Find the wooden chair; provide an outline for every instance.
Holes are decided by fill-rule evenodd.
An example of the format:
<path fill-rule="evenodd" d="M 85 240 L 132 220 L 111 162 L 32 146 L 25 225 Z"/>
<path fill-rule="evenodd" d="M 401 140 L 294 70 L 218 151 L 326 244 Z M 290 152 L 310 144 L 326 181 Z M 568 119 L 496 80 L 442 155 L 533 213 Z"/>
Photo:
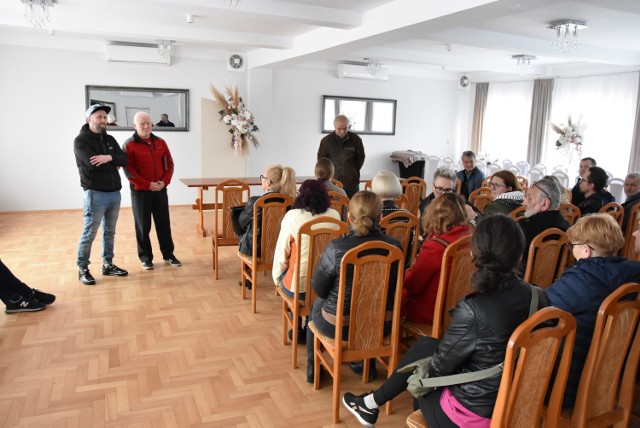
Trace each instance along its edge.
<path fill-rule="evenodd" d="M 516 208 L 510 212 L 508 216 L 514 220 L 519 221 L 525 218 L 525 212 L 527 207 L 523 205 L 520 205 L 522 206 Z"/>
<path fill-rule="evenodd" d="M 331 178 L 331 182 L 336 186 L 340 188 L 340 189 L 344 189 L 344 186 L 342 182 L 334 178 Z"/>
<path fill-rule="evenodd" d="M 409 267 L 414 264 L 413 263 L 417 253 L 419 229 L 419 222 L 418 217 L 406 212 L 400 211 L 396 211 L 382 218 L 380 222 L 380 227 L 386 235 L 397 239 L 400 243 L 407 262 Z"/>
<path fill-rule="evenodd" d="M 565 232 L 556 228 L 550 228 L 534 237 L 530 244 L 526 268 L 524 276 L 525 281 L 545 289 L 561 276 L 567 264 L 568 248 L 568 238 Z"/>
<path fill-rule="evenodd" d="M 288 268 L 294 269 L 293 277 L 295 282 L 293 286 L 295 295 L 292 297 L 285 293 L 281 288 L 277 287 L 278 294 L 283 298 L 282 316 L 283 320 L 283 344 L 286 345 L 288 341 L 287 334 L 288 330 L 297 331 L 297 319 L 302 316 L 309 316 L 311 306 L 316 296 L 311 284 L 312 274 L 327 244 L 332 240 L 348 233 L 348 224 L 330 217 L 321 216 L 304 223 L 300 228 L 295 240 L 295 250 L 292 245 L 292 251 L 296 251 L 295 258 L 298 262 Z M 301 249 L 303 240 L 308 241 L 308 250 L 306 262 L 306 273 L 304 287 L 305 292 L 303 298 L 300 297 L 300 270 L 302 258 Z M 293 333 L 292 338 L 292 359 L 293 369 L 297 368 L 297 334 Z"/>
<path fill-rule="evenodd" d="M 574 409 L 562 411 L 561 426 L 582 427 L 603 427 L 607 426 L 624 427 L 629 426 L 631 409 L 633 405 L 634 386 L 640 357 L 640 331 L 639 327 L 640 311 L 640 283 L 627 283 L 620 286 L 604 300 L 599 309 L 588 355 L 582 372 Z M 549 415 L 554 417 L 550 410 Z"/>
<path fill-rule="evenodd" d="M 457 195 L 458 194 L 460 194 L 461 190 L 462 183 L 460 179 L 458 178 L 456 178 L 456 182 L 455 187 Z"/>
<path fill-rule="evenodd" d="M 491 421 L 491 428 L 519 427 L 534 428 L 542 426 L 541 420 L 546 414 L 544 402 L 554 369 L 557 356 L 561 354 L 549 401 L 556 419 L 560 408 L 571 361 L 571 357 L 576 333 L 576 321 L 572 315 L 555 307 L 546 307 L 525 320 L 512 334 L 507 345 L 503 372 Z M 427 426 L 419 410 L 407 417 L 407 426 L 423 428 Z M 544 426 L 555 426 L 548 416 Z M 558 322 L 553 326 L 548 326 L 550 321 Z"/>
<path fill-rule="evenodd" d="M 274 192 L 261 197 L 255 202 L 253 214 L 253 232 L 252 255 L 246 255 L 238 251 L 241 264 L 241 283 L 242 287 L 241 298 L 245 300 L 246 280 L 250 280 L 252 285 L 252 312 L 256 313 L 257 285 L 257 272 L 261 271 L 265 272 L 271 270 L 275 248 L 282 220 L 287 211 L 292 206 L 292 199 L 282 194 Z M 258 252 L 258 244 L 260 244 L 260 256 Z"/>
<path fill-rule="evenodd" d="M 399 197 L 394 199 L 394 203 L 400 208 L 409 211 L 408 208 L 410 203 L 408 198 L 406 194 L 401 194 Z"/>
<path fill-rule="evenodd" d="M 623 223 L 624 217 L 624 208 L 619 204 L 615 202 L 611 202 L 604 205 L 601 209 L 600 207 L 599 213 L 606 213 L 612 216 L 615 219 L 621 228 Z"/>
<path fill-rule="evenodd" d="M 364 183 L 364 190 L 369 190 L 369 192 L 372 188 L 372 180 L 366 180 Z"/>
<path fill-rule="evenodd" d="M 215 272 L 215 278 L 217 281 L 219 274 L 219 267 L 218 260 L 220 247 L 225 246 L 238 246 L 238 238 L 233 229 L 231 217 L 231 207 L 246 205 L 250 195 L 250 189 L 247 183 L 232 179 L 223 181 L 215 187 L 215 199 L 214 221 L 212 235 L 212 254 L 213 268 Z"/>
<path fill-rule="evenodd" d="M 491 189 L 488 187 L 483 186 L 473 191 L 469 194 L 469 200 L 472 204 L 475 199 L 475 198 L 481 195 L 486 195 L 491 196 Z"/>
<path fill-rule="evenodd" d="M 581 212 L 579 208 L 575 205 L 571 204 L 560 204 L 559 209 L 562 216 L 563 216 L 570 226 L 574 224 L 581 216 Z"/>
<path fill-rule="evenodd" d="M 368 380 L 370 365 L 369 359 L 375 358 L 387 367 L 388 377 L 392 374 L 399 360 L 398 341 L 400 322 L 400 309 L 402 288 L 404 255 L 401 250 L 394 246 L 380 241 L 370 241 L 349 250 L 341 260 L 335 335 L 335 340 L 321 334 L 315 327 L 313 321 L 308 325 L 314 334 L 314 391 L 320 388 L 320 365 L 333 377 L 333 423 L 339 423 L 341 363 L 364 360 L 363 383 Z M 392 268 L 395 263 L 396 271 L 391 339 L 385 341 L 383 329 Z M 348 273 L 351 279 L 351 294 L 349 315 L 345 317 L 345 298 Z M 347 337 L 342 337 L 342 329 L 348 322 L 349 332 Z M 387 402 L 387 413 L 389 413 L 391 402 Z M 388 361 L 384 361 L 382 357 L 388 357 Z"/>
<path fill-rule="evenodd" d="M 405 187 L 409 184 L 417 184 L 421 187 L 420 197 L 423 200 L 426 196 L 428 186 L 425 180 L 419 177 L 415 176 L 414 176 L 403 180 L 401 184 L 402 185 L 403 193 L 407 193 L 405 191 Z"/>
<path fill-rule="evenodd" d="M 546 168 L 544 171 L 540 169 L 539 165 L 536 165 L 536 166 L 530 169 L 529 172 L 529 182 L 534 183 L 539 180 L 543 178 L 546 174 Z"/>
<path fill-rule="evenodd" d="M 402 181 L 402 186 L 403 194 L 407 196 L 407 210 L 415 216 L 419 216 L 419 207 L 421 200 L 425 199 L 426 195 L 427 186 L 425 181 L 418 177 L 411 177 Z"/>
<path fill-rule="evenodd" d="M 342 221 L 346 221 L 347 209 L 348 205 L 350 201 L 348 197 L 341 193 L 334 191 L 328 191 L 329 196 L 330 200 L 330 207 L 337 211 L 340 214 Z"/>
<path fill-rule="evenodd" d="M 627 221 L 627 226 L 626 231 L 623 231 L 625 235 L 625 243 L 622 250 L 621 255 L 631 260 L 636 260 L 637 256 L 634 251 L 635 238 L 632 233 L 637 229 L 638 221 L 640 217 L 640 204 L 636 204 L 636 205 L 632 207 L 629 213 L 629 217 Z"/>
<path fill-rule="evenodd" d="M 449 309 L 453 308 L 460 300 L 473 291 L 470 285 L 470 279 L 476 269 L 471 259 L 470 247 L 471 235 L 457 239 L 447 247 L 443 255 L 439 282 L 432 326 L 409 321 L 402 322 L 402 337 L 404 343 L 413 338 L 424 336 L 429 336 L 440 339 L 448 327 L 449 321 Z"/>
<path fill-rule="evenodd" d="M 493 198 L 489 190 L 489 194 L 483 194 L 473 195 L 473 201 L 470 194 L 469 200 L 474 206 L 477 210 L 483 213 L 485 209 L 493 200 Z M 480 190 L 485 188 L 480 188 L 475 191 Z M 472 192 L 473 193 L 476 191 Z"/>
<path fill-rule="evenodd" d="M 490 184 L 492 176 L 493 175 L 489 175 L 484 178 L 481 185 L 481 188 L 486 188 L 490 189 Z"/>

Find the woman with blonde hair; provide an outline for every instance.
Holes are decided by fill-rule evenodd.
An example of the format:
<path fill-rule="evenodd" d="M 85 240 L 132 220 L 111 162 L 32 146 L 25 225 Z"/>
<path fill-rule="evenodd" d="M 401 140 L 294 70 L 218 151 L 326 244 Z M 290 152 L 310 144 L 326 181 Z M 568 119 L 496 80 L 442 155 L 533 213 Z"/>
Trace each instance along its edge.
<path fill-rule="evenodd" d="M 570 250 L 577 261 L 575 265 L 564 272 L 560 279 L 550 286 L 546 292 L 551 304 L 574 315 L 577 323 L 577 329 L 571 364 L 562 407 L 570 407 L 574 405 L 581 374 L 590 345 L 598 310 L 604 299 L 621 285 L 627 282 L 640 282 L 640 262 L 628 260 L 615 255 L 624 244 L 624 237 L 618 224 L 608 213 L 589 215 L 581 218 L 567 230 Z"/>
<path fill-rule="evenodd" d="M 431 324 L 433 320 L 435 302 L 438 291 L 442 259 L 445 250 L 449 244 L 471 233 L 472 229 L 467 222 L 464 199 L 460 195 L 453 193 L 444 193 L 429 204 L 422 221 L 426 236 L 419 253 L 412 268 L 406 271 L 403 288 L 402 313 L 410 321 L 426 324 Z"/>
<path fill-rule="evenodd" d="M 318 297 L 312 305 L 310 317 L 317 329 L 326 336 L 333 338 L 335 334 L 335 322 L 339 285 L 341 260 L 345 253 L 361 244 L 372 241 L 382 241 L 401 248 L 400 244 L 397 240 L 382 233 L 379 227 L 382 209 L 382 201 L 378 195 L 369 191 L 358 191 L 351 199 L 348 209 L 348 217 L 350 221 L 350 232 L 347 236 L 335 239 L 327 245 L 317 265 L 312 278 L 312 286 Z M 307 329 L 307 382 L 313 383 L 314 374 L 313 355 L 313 335 L 311 329 Z M 396 277 L 398 266 L 393 266 L 390 272 L 387 310 L 392 311 Z M 347 274 L 347 284 L 345 308 L 349 309 L 351 296 L 351 277 Z M 392 324 L 385 322 L 385 328 L 389 330 Z M 344 331 L 345 338 L 349 331 Z"/>
<path fill-rule="evenodd" d="M 507 215 L 513 210 L 521 206 L 524 200 L 524 194 L 516 177 L 511 171 L 506 170 L 502 170 L 495 173 L 491 178 L 490 183 L 491 193 L 493 200 L 489 205 L 487 205 L 483 214 L 488 215 L 499 213 Z"/>

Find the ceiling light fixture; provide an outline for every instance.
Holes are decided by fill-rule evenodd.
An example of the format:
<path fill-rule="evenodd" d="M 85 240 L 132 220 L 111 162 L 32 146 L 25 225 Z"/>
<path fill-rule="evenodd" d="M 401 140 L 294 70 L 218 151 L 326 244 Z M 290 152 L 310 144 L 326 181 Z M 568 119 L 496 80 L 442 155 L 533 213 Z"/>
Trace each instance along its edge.
<path fill-rule="evenodd" d="M 536 60 L 536 56 L 532 55 L 524 54 L 519 54 L 517 55 L 512 55 L 511 58 L 517 61 L 516 66 L 521 74 L 528 74 L 531 68 L 531 61 Z"/>
<path fill-rule="evenodd" d="M 569 20 L 560 20 L 549 23 L 548 28 L 555 30 L 556 34 L 556 38 L 551 43 L 553 47 L 561 52 L 566 53 L 576 49 L 581 43 L 581 31 L 588 28 L 587 23 L 583 21 Z"/>
<path fill-rule="evenodd" d="M 170 59 L 173 53 L 173 47 L 174 41 L 166 40 L 155 40 L 158 44 L 158 54 L 164 59 Z"/>
<path fill-rule="evenodd" d="M 374 58 L 363 58 L 366 62 L 366 68 L 368 73 L 372 76 L 377 76 L 382 70 L 382 66 L 379 60 Z"/>
<path fill-rule="evenodd" d="M 223 3 L 228 6 L 236 7 L 243 1 L 241 0 L 223 0 Z"/>
<path fill-rule="evenodd" d="M 25 17 L 35 28 L 44 28 L 49 25 L 50 17 L 49 10 L 53 5 L 53 0 L 21 0 L 25 8 Z"/>

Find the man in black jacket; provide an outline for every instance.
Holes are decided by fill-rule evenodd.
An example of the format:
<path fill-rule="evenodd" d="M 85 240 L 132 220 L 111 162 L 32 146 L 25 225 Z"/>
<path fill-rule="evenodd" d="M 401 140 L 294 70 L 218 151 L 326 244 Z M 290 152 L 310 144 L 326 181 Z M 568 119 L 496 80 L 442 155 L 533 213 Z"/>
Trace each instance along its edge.
<path fill-rule="evenodd" d="M 364 164 L 365 156 L 364 148 L 361 138 L 356 134 L 349 131 L 349 119 L 343 115 L 337 115 L 334 121 L 334 125 L 335 131 L 327 135 L 321 140 L 317 155 L 317 159 L 326 158 L 330 159 L 334 165 L 335 169 L 334 178 L 343 183 L 347 196 L 351 199 L 355 193 L 359 190 L 360 170 Z"/>
<path fill-rule="evenodd" d="M 114 235 L 119 212 L 121 197 L 120 193 L 121 183 L 118 169 L 127 165 L 127 156 L 122 150 L 115 139 L 106 133 L 107 121 L 107 114 L 111 111 L 110 107 L 98 104 L 94 104 L 87 109 L 85 115 L 87 123 L 82 127 L 79 134 L 74 141 L 74 152 L 82 186 L 84 190 L 84 200 L 83 204 L 84 220 L 83 231 L 79 242 L 77 263 L 79 270 L 79 280 L 85 285 L 95 285 L 95 280 L 89 270 L 91 247 L 100 224 L 103 223 L 103 248 L 102 257 L 103 261 L 102 274 L 110 276 L 126 276 L 129 272 L 114 265 L 112 261 L 114 256 Z"/>
<path fill-rule="evenodd" d="M 608 180 L 608 176 L 604 169 L 596 166 L 590 168 L 583 176 L 579 186 L 581 191 L 584 195 L 585 199 L 578 205 L 582 216 L 589 214 L 597 213 L 603 206 L 611 202 L 615 202 L 615 198 L 605 189 Z"/>

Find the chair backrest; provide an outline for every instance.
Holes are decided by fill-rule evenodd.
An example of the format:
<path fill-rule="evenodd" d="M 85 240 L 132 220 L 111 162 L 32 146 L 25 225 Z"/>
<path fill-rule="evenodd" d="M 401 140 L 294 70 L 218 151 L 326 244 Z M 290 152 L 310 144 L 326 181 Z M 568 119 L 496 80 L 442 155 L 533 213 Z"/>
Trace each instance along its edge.
<path fill-rule="evenodd" d="M 508 216 L 514 220 L 519 221 L 525 218 L 525 213 L 527 206 L 521 205 L 510 212 Z"/>
<path fill-rule="evenodd" d="M 511 172 L 516 176 L 520 176 L 521 175 L 520 170 L 517 166 L 513 165 L 512 165 L 505 169 Z"/>
<path fill-rule="evenodd" d="M 484 161 L 477 159 L 476 162 L 476 166 L 484 175 L 486 172 L 486 164 Z"/>
<path fill-rule="evenodd" d="M 342 182 L 334 178 L 331 178 L 331 182 L 336 186 L 342 189 L 344 188 L 344 186 Z"/>
<path fill-rule="evenodd" d="M 328 192 L 330 200 L 330 206 L 340 214 L 342 220 L 346 222 L 347 209 L 344 207 L 347 207 L 350 201 L 348 197 L 341 193 L 334 191 L 330 191 Z"/>
<path fill-rule="evenodd" d="M 529 182 L 527 178 L 523 176 L 519 175 L 517 175 L 516 179 L 522 188 L 525 189 L 529 187 Z"/>
<path fill-rule="evenodd" d="M 429 156 L 428 160 L 427 161 L 427 165 L 428 167 L 426 172 L 425 173 L 425 177 L 429 178 L 430 180 L 433 176 L 435 172 L 441 164 L 441 160 L 439 157 L 435 156 Z"/>
<path fill-rule="evenodd" d="M 559 170 L 555 170 L 550 174 L 553 176 L 557 177 L 559 180 L 562 186 L 566 188 L 569 188 L 569 176 L 565 171 Z"/>
<path fill-rule="evenodd" d="M 553 172 L 559 171 L 564 173 L 567 174 L 568 174 L 568 170 L 566 166 L 564 165 L 558 164 L 560 165 L 556 165 L 551 169 L 552 173 L 551 175 L 553 175 Z"/>
<path fill-rule="evenodd" d="M 480 194 L 476 196 L 475 196 L 474 200 L 472 203 L 474 206 L 479 212 L 483 213 L 486 207 L 487 206 L 491 203 L 493 199 L 491 195 L 489 194 Z"/>
<path fill-rule="evenodd" d="M 406 212 L 401 211 L 397 211 L 383 217 L 380 222 L 380 227 L 386 235 L 397 239 L 400 243 L 406 260 L 412 265 L 417 252 L 419 228 L 419 222 L 418 217 Z"/>
<path fill-rule="evenodd" d="M 266 265 L 271 265 L 273 261 L 276 243 L 280 231 L 282 219 L 293 203 L 292 199 L 280 193 L 274 192 L 265 195 L 257 200 L 254 205 L 253 218 L 253 239 L 252 256 L 254 267 L 259 264 Z M 259 247 L 261 252 L 259 258 L 256 251 Z M 260 245 L 258 248 L 258 239 L 260 239 Z"/>
<path fill-rule="evenodd" d="M 545 419 L 545 426 L 554 426 L 558 418 L 570 365 L 576 330 L 576 319 L 569 313 L 554 307 L 546 307 L 529 317 L 513 332 L 507 346 L 503 372 L 491 421 L 491 428 L 516 427 L 540 427 L 544 411 L 545 400 L 557 357 L 561 354 L 548 406 L 553 409 L 555 420 Z M 549 322 L 557 320 L 557 324 L 553 327 Z"/>
<path fill-rule="evenodd" d="M 399 248 L 381 241 L 369 241 L 346 252 L 341 261 L 337 308 L 335 342 L 339 343 L 346 339 L 342 337 L 342 328 L 348 319 L 349 331 L 346 349 L 350 351 L 365 350 L 373 350 L 384 347 L 384 326 L 388 294 L 391 275 L 395 274 L 394 302 L 392 336 L 391 343 L 393 347 L 397 343 L 400 321 L 400 304 L 402 291 L 404 255 Z M 347 277 L 351 277 L 351 298 L 349 304 L 348 316 L 344 317 L 346 301 Z"/>
<path fill-rule="evenodd" d="M 504 159 L 502 162 L 502 169 L 507 170 L 514 165 L 512 161 L 508 159 Z"/>
<path fill-rule="evenodd" d="M 447 167 L 453 169 L 455 168 L 455 161 L 450 157 L 444 157 L 443 159 L 442 157 L 441 165 L 445 167 Z"/>
<path fill-rule="evenodd" d="M 492 164 L 487 165 L 487 175 L 492 175 L 501 170 L 502 170 L 502 166 L 500 164 L 494 163 L 490 163 Z"/>
<path fill-rule="evenodd" d="M 619 178 L 613 178 L 608 180 L 608 189 L 611 194 L 615 197 L 615 201 L 621 204 L 625 201 L 626 195 L 624 192 L 624 180 Z"/>
<path fill-rule="evenodd" d="M 453 308 L 460 300 L 473 291 L 470 284 L 470 280 L 472 275 L 476 270 L 471 258 L 470 246 L 471 240 L 471 236 L 467 235 L 455 241 L 448 246 L 443 254 L 440 278 L 434 311 L 433 325 L 431 336 L 440 340 L 449 323 L 449 309 Z"/>
<path fill-rule="evenodd" d="M 570 204 L 560 204 L 559 209 L 561 214 L 569 224 L 570 226 L 574 224 L 577 220 L 577 219 L 581 217 L 581 212 L 579 208 L 575 205 L 568 203 Z"/>
<path fill-rule="evenodd" d="M 404 180 L 402 184 L 403 194 L 407 196 L 407 209 L 412 215 L 419 216 L 419 207 L 421 200 L 426 197 L 426 192 L 427 186 L 425 181 L 418 178 L 422 182 L 415 181 L 414 178 L 411 178 Z M 413 179 L 414 181 L 408 181 Z"/>
<path fill-rule="evenodd" d="M 234 231 L 232 224 L 230 207 L 246 205 L 250 195 L 250 189 L 247 183 L 232 179 L 219 183 L 215 188 L 215 193 L 214 200 L 216 207 L 222 208 L 214 210 L 214 239 L 228 239 L 237 241 L 237 236 Z M 222 222 L 220 225 L 220 214 Z"/>
<path fill-rule="evenodd" d="M 401 194 L 401 195 L 393 200 L 396 205 L 400 208 L 409 211 L 409 200 L 406 194 Z"/>
<path fill-rule="evenodd" d="M 372 180 L 366 180 L 364 183 L 364 190 L 369 190 L 369 192 L 372 188 Z"/>
<path fill-rule="evenodd" d="M 585 427 L 594 426 L 594 419 L 598 418 L 600 426 L 619 425 L 615 423 L 627 419 L 621 426 L 629 426 L 629 415 L 633 402 L 633 392 L 640 355 L 640 331 L 639 327 L 640 311 L 640 283 L 627 283 L 620 286 L 603 301 L 599 309 L 591 343 L 582 373 L 572 418 L 572 426 Z"/>
<path fill-rule="evenodd" d="M 612 216 L 617 223 L 622 227 L 623 222 L 624 218 L 624 208 L 619 204 L 615 202 L 611 202 L 604 205 L 601 209 L 600 207 L 599 213 L 606 213 Z"/>
<path fill-rule="evenodd" d="M 516 165 L 520 170 L 520 175 L 527 176 L 528 176 L 530 165 L 528 162 L 524 161 L 518 161 L 516 164 Z"/>
<path fill-rule="evenodd" d="M 640 204 L 636 204 L 631 208 L 627 222 L 626 230 L 622 232 L 624 232 L 625 238 L 625 243 L 621 255 L 627 258 L 632 260 L 636 260 L 637 255 L 635 254 L 634 249 L 635 238 L 632 233 L 637 229 L 638 225 L 638 221 L 640 217 Z"/>
<path fill-rule="evenodd" d="M 490 186 L 492 175 L 487 175 L 483 180 L 481 186 L 482 188 L 486 188 L 490 189 Z M 490 192 L 489 193 L 490 195 Z"/>
<path fill-rule="evenodd" d="M 562 275 L 566 266 L 568 251 L 568 238 L 565 232 L 556 228 L 550 228 L 534 237 L 530 244 L 526 268 L 524 276 L 525 281 L 546 289 L 557 279 Z"/>
<path fill-rule="evenodd" d="M 534 167 L 529 170 L 529 181 L 530 183 L 534 183 L 539 180 L 541 179 L 546 175 L 545 172 L 537 167 Z"/>
<path fill-rule="evenodd" d="M 300 228 L 296 237 L 296 247 L 298 263 L 294 264 L 294 280 L 300 282 L 303 240 L 308 243 L 308 254 L 307 252 L 305 283 L 303 287 L 295 287 L 295 290 L 300 290 L 301 288 L 305 290 L 305 297 L 301 305 L 309 308 L 315 299 L 316 295 L 311 284 L 312 274 L 325 248 L 331 240 L 347 234 L 349 231 L 347 224 L 343 222 L 327 216 L 318 216 L 303 224 Z M 294 305 L 300 304 L 299 293 L 294 293 Z"/>
<path fill-rule="evenodd" d="M 455 185 L 456 189 L 456 193 L 460 195 L 462 183 L 460 179 L 458 178 L 456 178 L 456 183 Z"/>
<path fill-rule="evenodd" d="M 534 168 L 536 168 L 543 172 L 543 175 L 547 175 L 547 169 L 546 165 L 542 163 L 537 163 L 539 164 L 534 165 Z"/>

